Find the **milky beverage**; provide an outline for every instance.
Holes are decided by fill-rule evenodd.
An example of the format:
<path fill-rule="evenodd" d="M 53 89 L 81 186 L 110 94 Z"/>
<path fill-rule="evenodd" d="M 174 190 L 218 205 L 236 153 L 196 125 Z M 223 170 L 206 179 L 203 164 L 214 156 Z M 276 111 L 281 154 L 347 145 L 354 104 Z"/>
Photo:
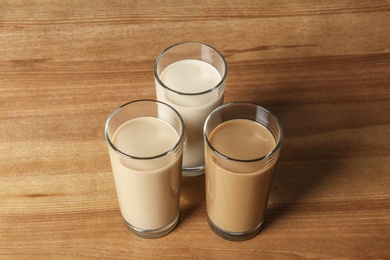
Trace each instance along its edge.
<path fill-rule="evenodd" d="M 261 225 L 263 220 L 273 175 L 274 164 L 270 165 L 265 165 L 261 162 L 256 163 L 240 162 L 223 159 L 223 160 L 211 151 L 210 147 L 206 145 L 206 196 L 207 214 L 210 219 L 215 225 L 224 230 L 231 232 L 244 232 L 249 231 Z M 209 137 L 209 141 L 215 150 L 228 157 L 241 160 L 248 160 L 260 158 L 272 151 L 276 145 L 273 135 L 263 126 L 253 121 L 245 119 L 233 119 L 222 123 L 215 128 L 211 133 Z"/>
<path fill-rule="evenodd" d="M 183 157 L 183 166 L 188 167 L 196 167 L 204 164 L 203 125 L 208 114 L 217 107 L 223 103 L 223 95 L 219 95 L 216 91 L 211 92 L 200 95 L 178 95 L 167 90 L 161 86 L 156 88 L 157 99 L 171 105 L 179 112 L 183 119 L 186 127 L 187 135 L 187 142 Z M 160 80 L 169 88 L 175 91 L 186 93 L 198 93 L 206 91 L 218 85 L 221 80 L 221 75 L 215 67 L 204 61 L 192 59 L 187 59 L 174 62 L 164 69 L 160 76 Z M 156 86 L 160 85 L 156 80 Z"/>
<path fill-rule="evenodd" d="M 137 228 L 147 230 L 160 228 L 173 222 L 178 215 L 179 211 L 180 179 L 181 179 L 181 156 L 175 159 L 174 154 L 157 158 L 153 160 L 135 160 L 120 156 L 113 150 L 109 148 L 112 166 L 121 213 L 124 219 L 131 225 Z M 141 157 L 150 157 L 162 154 L 173 148 L 179 139 L 179 135 L 175 129 L 168 123 L 158 118 L 145 116 L 131 119 L 120 126 L 116 131 L 112 139 L 115 147 L 122 152 L 132 156 Z"/>

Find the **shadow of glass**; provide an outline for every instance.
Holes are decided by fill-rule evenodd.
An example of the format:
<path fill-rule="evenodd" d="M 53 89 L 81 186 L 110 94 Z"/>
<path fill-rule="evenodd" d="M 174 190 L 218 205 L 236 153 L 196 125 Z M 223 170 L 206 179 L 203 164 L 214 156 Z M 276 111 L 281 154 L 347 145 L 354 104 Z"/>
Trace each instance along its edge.
<path fill-rule="evenodd" d="M 335 175 L 339 174 L 343 167 L 342 160 L 338 160 L 339 153 L 333 151 L 341 150 L 336 139 L 333 141 L 327 137 L 326 141 L 323 137 L 314 137 L 301 137 L 298 139 L 306 139 L 306 142 L 290 141 L 287 138 L 285 150 L 282 149 L 281 156 L 275 170 L 273 182 L 264 223 L 265 227 L 272 225 L 277 219 L 282 217 L 301 203 L 307 202 L 312 200 L 310 196 L 317 196 L 316 192 L 320 190 L 322 185 L 329 185 Z M 323 143 L 329 143 L 324 149 Z"/>
<path fill-rule="evenodd" d="M 203 213 L 206 220 L 205 203 L 205 179 L 203 174 L 202 176 L 192 177 L 183 177 L 182 180 L 180 204 L 181 209 L 180 214 L 178 225 L 182 223 L 187 221 L 187 219 L 191 218 L 196 215 L 199 210 Z"/>

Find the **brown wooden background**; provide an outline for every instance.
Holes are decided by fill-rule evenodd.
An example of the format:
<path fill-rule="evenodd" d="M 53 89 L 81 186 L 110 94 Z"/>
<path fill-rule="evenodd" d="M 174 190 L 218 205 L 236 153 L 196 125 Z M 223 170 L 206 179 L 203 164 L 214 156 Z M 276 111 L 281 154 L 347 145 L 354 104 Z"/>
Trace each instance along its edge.
<path fill-rule="evenodd" d="M 217 1 L 42 1 L 0 0 L 0 258 L 5 259 L 135 259 L 140 258 L 197 259 L 298 259 L 303 258 L 390 259 L 390 1 L 331 0 L 317 1 L 301 0 Z M 277 114 L 285 128 L 285 141 L 277 168 L 264 229 L 253 239 L 241 243 L 225 241 L 213 234 L 207 225 L 205 209 L 204 177 L 183 179 L 181 218 L 177 228 L 166 237 L 152 240 L 141 239 L 127 231 L 120 217 L 104 134 L 104 124 L 111 111 L 127 101 L 144 98 L 155 98 L 153 72 L 154 61 L 161 51 L 170 45 L 183 41 L 197 41 L 212 45 L 225 56 L 229 67 L 225 102 L 240 100 L 256 102 Z"/>

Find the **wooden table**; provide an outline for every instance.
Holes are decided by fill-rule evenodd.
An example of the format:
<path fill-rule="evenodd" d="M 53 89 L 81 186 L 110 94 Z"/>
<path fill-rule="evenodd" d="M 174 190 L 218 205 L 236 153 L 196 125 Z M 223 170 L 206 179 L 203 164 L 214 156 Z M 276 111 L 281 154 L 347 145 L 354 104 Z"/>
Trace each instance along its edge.
<path fill-rule="evenodd" d="M 305 258 L 390 259 L 390 0 L 292 1 L 186 1 L 0 1 L 0 259 L 135 259 L 139 258 L 200 259 L 296 259 Z M 197 41 L 212 45 L 224 55 L 229 67 L 225 102 L 240 100 L 255 102 L 273 111 L 281 120 L 285 129 L 285 139 L 275 177 L 264 228 L 258 236 L 245 242 L 230 242 L 217 237 L 209 228 L 206 222 L 204 177 L 183 179 L 180 220 L 175 230 L 163 238 L 149 240 L 140 238 L 127 231 L 120 216 L 104 133 L 105 120 L 115 108 L 128 101 L 144 98 L 155 98 L 153 71 L 154 62 L 159 53 L 168 46 L 183 41 Z"/>

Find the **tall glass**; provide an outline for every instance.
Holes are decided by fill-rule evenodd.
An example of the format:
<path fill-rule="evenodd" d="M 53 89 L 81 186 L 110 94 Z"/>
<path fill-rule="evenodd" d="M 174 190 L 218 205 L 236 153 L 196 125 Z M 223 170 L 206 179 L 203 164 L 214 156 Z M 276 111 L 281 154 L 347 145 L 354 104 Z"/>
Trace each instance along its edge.
<path fill-rule="evenodd" d="M 153 238 L 165 235 L 171 231 L 177 223 L 179 216 L 180 186 L 183 147 L 185 140 L 185 129 L 183 120 L 176 110 L 170 106 L 161 102 L 152 100 L 137 100 L 123 105 L 116 109 L 109 117 L 106 123 L 105 132 L 121 214 L 128 229 L 138 235 L 145 238 Z"/>
<path fill-rule="evenodd" d="M 214 110 L 208 117 L 204 126 L 204 131 L 206 166 L 206 206 L 209 225 L 216 234 L 226 239 L 238 241 L 248 239 L 254 236 L 260 231 L 264 218 L 273 177 L 274 167 L 279 155 L 283 138 L 283 128 L 278 119 L 270 112 L 256 104 L 244 102 L 232 102 L 224 105 Z"/>
<path fill-rule="evenodd" d="M 225 59 L 217 50 L 210 46 L 201 43 L 189 42 L 184 42 L 172 46 L 163 51 L 158 57 L 155 63 L 154 71 L 157 99 L 174 107 L 181 115 L 185 123 L 187 134 L 187 142 L 183 157 L 183 176 L 195 176 L 204 174 L 204 159 L 203 126 L 206 118 L 209 113 L 218 106 L 222 105 L 223 101 L 227 71 L 227 65 Z"/>

